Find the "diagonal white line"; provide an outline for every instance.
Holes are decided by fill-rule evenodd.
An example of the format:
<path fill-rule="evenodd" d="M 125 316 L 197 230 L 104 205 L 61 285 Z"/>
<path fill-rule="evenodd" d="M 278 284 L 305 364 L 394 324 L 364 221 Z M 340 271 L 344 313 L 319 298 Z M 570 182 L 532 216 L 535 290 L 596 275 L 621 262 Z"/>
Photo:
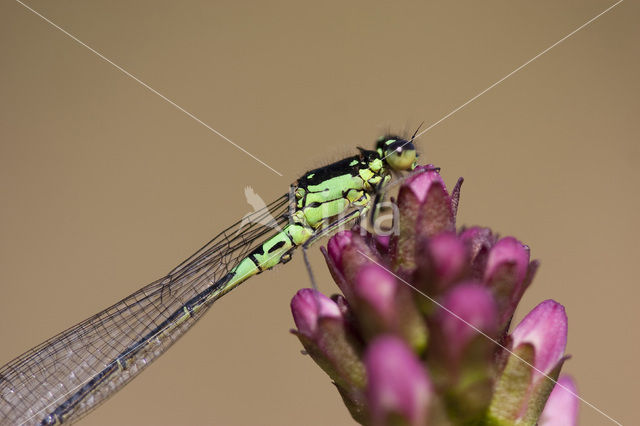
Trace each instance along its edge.
<path fill-rule="evenodd" d="M 510 350 L 487 334 L 452 311 L 396 274 L 363 252 L 358 250 L 359 253 L 375 264 L 384 269 L 391 274 L 397 279 L 405 284 L 451 315 L 465 324 L 481 335 L 483 336 L 518 359 L 544 376 L 558 386 L 559 386 L 614 423 L 620 426 L 622 426 L 622 424 L 611 417 L 591 403 L 582 398 L 567 387 L 559 383 L 554 379 L 528 362 L 524 359 Z"/>
<path fill-rule="evenodd" d="M 415 136 L 412 140 L 417 139 L 430 130 L 468 105 L 519 71 L 569 38 L 623 2 L 625 0 L 620 0 L 615 3 L 577 28 L 530 59 L 506 75 L 459 106 L 448 113 L 437 121 L 433 123 Z M 412 141 L 407 141 L 403 146 Z M 384 157 L 387 158 L 391 153 Z"/>
<path fill-rule="evenodd" d="M 575 34 L 624 1 L 625 0 L 620 0 L 612 5 L 559 40 L 536 55 L 485 89 L 461 105 L 450 112 L 439 120 L 432 124 L 416 135 L 416 139 L 419 137 L 469 104 L 513 75 L 543 55 L 567 39 Z"/>
<path fill-rule="evenodd" d="M 69 37 L 101 58 L 132 79 L 176 108 L 229 143 L 278 175 L 283 176 L 280 172 L 275 169 L 218 131 L 161 93 L 105 56 L 41 14 L 20 0 L 15 1 Z"/>

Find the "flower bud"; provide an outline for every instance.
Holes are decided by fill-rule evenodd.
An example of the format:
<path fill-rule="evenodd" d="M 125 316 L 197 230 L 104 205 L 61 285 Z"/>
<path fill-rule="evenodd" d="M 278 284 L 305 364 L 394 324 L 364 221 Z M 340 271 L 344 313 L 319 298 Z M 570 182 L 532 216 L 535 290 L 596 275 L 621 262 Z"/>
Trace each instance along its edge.
<path fill-rule="evenodd" d="M 429 245 L 434 264 L 436 274 L 441 282 L 449 283 L 458 277 L 464 270 L 467 260 L 467 255 L 465 246 L 453 233 L 443 233 L 436 236 L 429 241 Z"/>
<path fill-rule="evenodd" d="M 398 286 L 395 277 L 383 268 L 374 264 L 364 266 L 359 272 L 354 287 L 355 293 L 359 301 L 359 305 L 366 305 L 366 313 L 373 321 L 377 323 L 376 326 L 382 329 L 390 330 L 395 322 L 395 299 Z"/>
<path fill-rule="evenodd" d="M 489 228 L 475 227 L 464 229 L 460 234 L 460 238 L 469 248 L 470 274 L 472 279 L 479 280 L 483 280 L 488 257 L 490 249 L 496 243 L 497 237 L 493 235 Z"/>
<path fill-rule="evenodd" d="M 354 287 L 354 306 L 361 329 L 367 339 L 386 333 L 393 333 L 403 338 L 414 349 L 421 353 L 426 345 L 427 335 L 427 329 L 422 317 L 413 301 L 413 290 L 397 281 L 395 276 L 383 267 L 376 264 L 370 264 L 362 267 L 358 273 Z"/>
<path fill-rule="evenodd" d="M 546 403 L 538 424 L 541 426 L 576 426 L 578 423 L 578 418 L 579 400 L 577 396 L 577 389 L 573 380 L 568 375 L 564 375 L 559 378 L 550 395 Z"/>
<path fill-rule="evenodd" d="M 476 424 L 481 423 L 491 399 L 494 372 L 492 364 L 496 346 L 487 336 L 494 338 L 497 327 L 497 310 L 491 291 L 480 283 L 467 282 L 457 285 L 442 298 L 441 306 L 435 314 L 430 324 L 430 342 L 427 353 L 427 361 L 434 381 L 439 388 L 446 391 L 445 403 L 449 414 L 456 424 Z"/>
<path fill-rule="evenodd" d="M 544 374 L 549 374 L 563 358 L 567 340 L 568 321 L 564 306 L 552 300 L 546 300 L 537 305 L 532 311 L 527 314 L 511 333 L 512 347 L 516 350 L 522 344 L 532 344 L 535 353 L 534 364 L 536 369 L 533 374 L 534 381 L 542 379 Z"/>
<path fill-rule="evenodd" d="M 500 313 L 499 323 L 503 326 L 507 324 L 513 314 L 518 303 L 525 289 L 525 285 L 529 263 L 529 249 L 513 237 L 506 237 L 499 240 L 491 249 L 488 256 L 484 278 L 485 283 L 493 290 L 498 306 Z"/>
<path fill-rule="evenodd" d="M 336 233 L 328 242 L 327 247 L 328 253 L 331 259 L 337 268 L 342 269 L 342 255 L 344 248 L 351 244 L 354 233 L 350 230 L 347 230 Z"/>
<path fill-rule="evenodd" d="M 459 239 L 454 233 L 445 232 L 437 235 L 430 239 L 422 241 L 419 245 L 417 253 L 420 260 L 418 267 L 416 280 L 419 284 L 420 289 L 432 297 L 435 297 L 456 281 L 463 277 L 464 273 L 468 271 L 468 250 L 464 242 Z"/>
<path fill-rule="evenodd" d="M 426 196 L 420 207 L 420 211 L 416 223 L 417 239 L 430 238 L 442 232 L 455 232 L 455 220 L 453 211 L 452 200 L 439 173 L 432 171 L 428 171 L 424 174 L 429 174 L 432 179 L 427 189 Z"/>
<path fill-rule="evenodd" d="M 368 379 L 367 392 L 367 400 L 370 412 L 371 424 L 380 426 L 394 424 L 421 426 L 427 424 L 432 388 L 428 375 L 424 367 L 402 340 L 389 336 L 383 336 L 375 340 L 370 346 L 365 356 L 365 362 Z"/>
<path fill-rule="evenodd" d="M 407 179 L 400 189 L 398 196 L 398 205 L 400 213 L 399 220 L 399 234 L 395 241 L 394 268 L 398 269 L 402 275 L 409 275 L 416 269 L 415 251 L 416 241 L 433 236 L 442 231 L 454 231 L 454 222 L 452 202 L 442 178 L 432 165 L 417 167 L 414 175 Z"/>
<path fill-rule="evenodd" d="M 496 237 L 494 236 L 489 228 L 474 226 L 463 230 L 460 234 L 460 239 L 468 243 L 471 250 L 471 260 L 473 260 L 483 248 L 487 253 L 496 242 Z"/>
<path fill-rule="evenodd" d="M 291 310 L 298 330 L 291 330 L 299 339 L 307 352 L 314 360 L 330 377 L 339 389 L 346 404 L 352 413 L 359 413 L 363 404 L 363 391 L 366 380 L 364 366 L 359 357 L 360 349 L 346 328 L 340 309 L 335 302 L 315 290 L 309 289 L 300 289 L 291 301 Z"/>
<path fill-rule="evenodd" d="M 538 305 L 519 323 L 510 336 L 512 352 L 508 356 L 505 366 L 498 380 L 490 410 L 490 415 L 495 420 L 535 423 L 538 418 L 555 383 L 550 379 L 557 379 L 564 360 L 564 352 L 567 340 L 567 317 L 563 306 L 552 300 L 546 300 Z"/>
<path fill-rule="evenodd" d="M 331 273 L 348 301 L 353 301 L 353 286 L 356 281 L 357 275 L 364 266 L 381 262 L 380 257 L 375 248 L 370 245 L 371 240 L 366 239 L 357 233 L 352 231 L 341 231 L 330 239 L 327 248 L 327 254 L 325 258 Z"/>
<path fill-rule="evenodd" d="M 337 304 L 333 301 L 317 291 L 310 289 L 300 289 L 291 301 L 291 309 L 295 324 L 300 334 L 313 338 L 318 332 L 320 318 L 332 318 L 336 320 L 341 320 L 342 316 Z"/>
<path fill-rule="evenodd" d="M 508 278 L 513 282 L 518 283 L 524 280 L 529 259 L 529 249 L 513 237 L 506 237 L 501 239 L 491 248 L 486 268 L 485 279 L 489 283 L 501 278 L 502 274 L 508 273 Z M 507 271 L 503 271 L 507 266 L 511 268 Z"/>
<path fill-rule="evenodd" d="M 479 330 L 492 338 L 495 334 L 497 325 L 497 311 L 495 302 L 491 293 L 486 287 L 476 283 L 469 282 L 456 285 L 442 300 L 442 306 L 437 313 L 435 319 L 446 341 L 442 347 L 446 352 L 447 359 L 454 364 L 458 363 L 463 357 L 469 344 L 474 340 L 479 337 L 493 347 L 493 343 L 476 330 Z"/>

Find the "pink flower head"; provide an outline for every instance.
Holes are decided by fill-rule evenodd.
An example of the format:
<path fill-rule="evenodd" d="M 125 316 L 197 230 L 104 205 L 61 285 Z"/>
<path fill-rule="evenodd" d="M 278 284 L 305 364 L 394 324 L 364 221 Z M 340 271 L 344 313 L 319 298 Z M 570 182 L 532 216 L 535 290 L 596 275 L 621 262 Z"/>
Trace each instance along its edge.
<path fill-rule="evenodd" d="M 462 178 L 448 191 L 437 169 L 430 165 L 417 167 L 398 189 L 393 218 L 393 234 L 389 236 L 372 235 L 361 227 L 336 234 L 322 251 L 330 271 L 342 294 L 329 299 L 305 289 L 291 301 L 297 329 L 293 331 L 309 356 L 329 375 L 355 422 L 368 426 L 444 424 L 539 424 L 544 425 L 575 424 L 575 402 L 544 376 L 557 377 L 563 364 L 567 337 L 567 319 L 563 306 L 551 300 L 540 303 L 507 335 L 515 309 L 534 276 L 538 263 L 530 260 L 529 248 L 513 237 L 500 238 L 487 227 L 455 228 Z M 502 343 L 508 344 L 513 352 L 498 350 Z M 380 143 L 391 144 L 397 141 L 382 139 Z"/>
<path fill-rule="evenodd" d="M 373 425 L 387 425 L 391 419 L 395 419 L 399 416 L 405 422 L 401 424 L 420 426 L 426 424 L 430 400 L 433 391 L 427 372 L 413 353 L 400 338 L 384 336 L 373 341 L 365 355 L 365 365 L 368 377 L 367 396 L 371 419 Z"/>

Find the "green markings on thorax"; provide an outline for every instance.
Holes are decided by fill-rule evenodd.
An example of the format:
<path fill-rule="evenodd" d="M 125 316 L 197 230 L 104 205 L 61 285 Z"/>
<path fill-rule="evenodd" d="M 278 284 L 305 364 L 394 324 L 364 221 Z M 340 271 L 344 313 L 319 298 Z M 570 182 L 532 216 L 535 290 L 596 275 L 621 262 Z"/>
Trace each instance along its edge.
<path fill-rule="evenodd" d="M 299 180 L 295 191 L 296 199 L 296 212 L 297 220 L 315 229 L 323 225 L 331 218 L 344 212 L 351 206 L 363 206 L 369 203 L 370 195 L 382 181 L 384 173 L 382 160 L 378 157 L 366 158 L 362 155 L 347 158 L 322 168 L 311 171 L 305 176 Z"/>
<path fill-rule="evenodd" d="M 288 225 L 278 233 L 257 247 L 232 270 L 233 277 L 221 292 L 226 293 L 245 280 L 290 259 L 292 250 L 308 241 L 321 227 L 330 225 L 332 220 L 352 207 L 363 207 L 369 204 L 372 194 L 380 184 L 385 184 L 390 177 L 384 169 L 382 161 L 376 151 L 367 151 L 358 156 L 353 156 L 308 172 L 296 182 L 294 190 L 295 198 L 295 209 Z"/>

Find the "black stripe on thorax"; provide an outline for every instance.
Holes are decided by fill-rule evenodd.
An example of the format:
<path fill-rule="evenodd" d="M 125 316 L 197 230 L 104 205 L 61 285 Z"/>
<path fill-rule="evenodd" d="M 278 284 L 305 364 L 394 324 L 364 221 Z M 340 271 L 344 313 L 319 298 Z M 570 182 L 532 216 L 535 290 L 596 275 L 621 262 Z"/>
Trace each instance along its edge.
<path fill-rule="evenodd" d="M 298 186 L 306 190 L 309 185 L 317 185 L 329 179 L 346 174 L 350 174 L 353 176 L 358 176 L 359 170 L 366 167 L 366 165 L 360 156 L 351 156 L 323 167 L 308 171 L 302 177 L 298 179 Z"/>

